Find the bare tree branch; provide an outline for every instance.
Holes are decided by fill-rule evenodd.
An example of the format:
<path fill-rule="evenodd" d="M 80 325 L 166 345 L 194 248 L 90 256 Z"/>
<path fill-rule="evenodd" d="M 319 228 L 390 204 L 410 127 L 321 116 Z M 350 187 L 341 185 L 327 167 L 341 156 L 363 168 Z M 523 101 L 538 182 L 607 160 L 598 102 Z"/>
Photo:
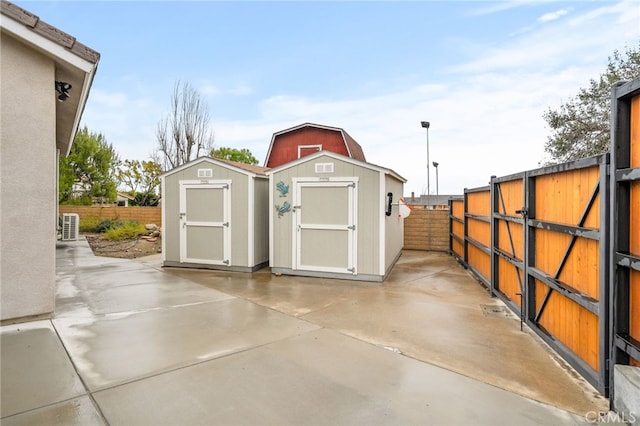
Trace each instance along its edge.
<path fill-rule="evenodd" d="M 188 83 L 181 83 L 177 81 L 174 86 L 170 104 L 170 111 L 167 117 L 159 122 L 156 133 L 157 143 L 156 154 L 151 157 L 166 171 L 177 167 L 203 155 L 207 155 L 213 146 L 213 133 L 209 126 L 210 116 L 207 106 L 198 92 Z"/>

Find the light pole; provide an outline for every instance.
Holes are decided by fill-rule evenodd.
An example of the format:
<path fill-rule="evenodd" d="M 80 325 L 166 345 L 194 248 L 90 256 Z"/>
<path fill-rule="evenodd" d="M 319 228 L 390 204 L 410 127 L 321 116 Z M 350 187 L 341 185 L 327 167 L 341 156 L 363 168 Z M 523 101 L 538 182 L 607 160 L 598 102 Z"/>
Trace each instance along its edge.
<path fill-rule="evenodd" d="M 435 168 L 436 174 L 436 195 L 439 195 L 438 184 L 438 169 L 439 163 L 434 161 L 432 163 Z"/>
<path fill-rule="evenodd" d="M 429 204 L 430 184 L 430 171 L 429 167 L 430 163 L 429 158 L 429 132 L 430 122 L 426 121 L 421 121 L 421 126 L 422 128 L 426 128 L 427 132 L 427 196 L 426 201 L 427 205 L 427 209 L 429 208 Z"/>
<path fill-rule="evenodd" d="M 421 121 L 421 127 L 426 129 L 427 133 L 427 187 L 426 208 L 428 211 L 429 207 L 430 183 L 430 171 L 429 167 L 430 163 L 429 158 L 429 132 L 430 122 L 426 121 Z M 431 235 L 430 216 L 430 212 L 427 211 L 427 236 L 428 248 L 429 252 L 431 249 Z"/>

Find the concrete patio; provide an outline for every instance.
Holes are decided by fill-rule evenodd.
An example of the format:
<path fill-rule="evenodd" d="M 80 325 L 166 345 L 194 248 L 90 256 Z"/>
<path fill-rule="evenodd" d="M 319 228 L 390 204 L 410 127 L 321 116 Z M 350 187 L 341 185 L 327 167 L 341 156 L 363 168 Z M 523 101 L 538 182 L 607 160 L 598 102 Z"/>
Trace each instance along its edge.
<path fill-rule="evenodd" d="M 85 240 L 57 244 L 58 291 L 54 318 L 1 327 L 1 425 L 105 424 L 116 425 L 313 425 L 552 425 L 591 424 L 593 412 L 608 411 L 608 402 L 527 328 L 520 332 L 520 322 L 499 300 L 490 298 L 484 288 L 452 258 L 442 253 L 405 251 L 390 277 L 383 284 L 272 275 L 267 268 L 253 274 L 162 268 L 159 256 L 132 260 L 95 257 Z"/>

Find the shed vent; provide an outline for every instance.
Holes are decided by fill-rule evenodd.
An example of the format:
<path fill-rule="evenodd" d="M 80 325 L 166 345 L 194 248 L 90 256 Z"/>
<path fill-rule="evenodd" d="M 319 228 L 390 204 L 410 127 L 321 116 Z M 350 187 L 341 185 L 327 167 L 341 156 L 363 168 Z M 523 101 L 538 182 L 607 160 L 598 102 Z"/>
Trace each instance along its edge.
<path fill-rule="evenodd" d="M 333 173 L 334 171 L 334 163 L 316 163 L 315 166 L 315 172 L 318 173 Z"/>
<path fill-rule="evenodd" d="M 211 169 L 199 169 L 198 168 L 197 173 L 198 178 L 209 178 L 213 177 L 213 170 Z"/>
<path fill-rule="evenodd" d="M 62 241 L 73 241 L 77 240 L 79 232 L 79 215 L 76 213 L 63 213 L 62 236 Z"/>

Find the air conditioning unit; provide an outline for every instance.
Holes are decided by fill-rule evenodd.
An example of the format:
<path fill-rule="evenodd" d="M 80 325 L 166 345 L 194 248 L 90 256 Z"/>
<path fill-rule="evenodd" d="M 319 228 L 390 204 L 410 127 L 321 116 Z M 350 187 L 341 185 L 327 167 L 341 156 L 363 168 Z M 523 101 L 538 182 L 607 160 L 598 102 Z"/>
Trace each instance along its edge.
<path fill-rule="evenodd" d="M 63 213 L 62 234 L 62 241 L 74 241 L 78 239 L 79 233 L 79 215 L 76 213 Z"/>

